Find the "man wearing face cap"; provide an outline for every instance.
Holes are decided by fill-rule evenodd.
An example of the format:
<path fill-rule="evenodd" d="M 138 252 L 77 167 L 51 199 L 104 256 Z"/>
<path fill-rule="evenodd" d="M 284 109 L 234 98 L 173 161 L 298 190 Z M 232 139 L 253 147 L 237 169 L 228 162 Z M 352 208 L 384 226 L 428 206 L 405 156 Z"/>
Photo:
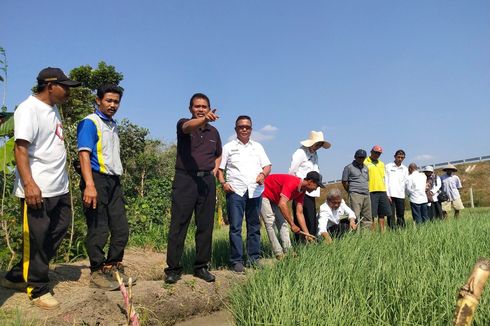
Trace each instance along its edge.
<path fill-rule="evenodd" d="M 71 220 L 71 208 L 69 196 L 68 177 L 66 169 L 66 153 L 63 136 L 63 127 L 57 106 L 69 99 L 70 87 L 77 87 L 81 83 L 69 79 L 61 69 L 48 67 L 42 70 L 37 77 L 37 91 L 19 105 L 14 114 L 14 125 L 15 145 L 14 152 L 17 165 L 15 173 L 14 194 L 21 199 L 23 219 L 23 253 L 21 261 L 10 270 L 0 281 L 1 286 L 26 292 L 34 305 L 44 309 L 56 309 L 60 303 L 50 294 L 48 273 L 49 264 L 65 235 Z"/>

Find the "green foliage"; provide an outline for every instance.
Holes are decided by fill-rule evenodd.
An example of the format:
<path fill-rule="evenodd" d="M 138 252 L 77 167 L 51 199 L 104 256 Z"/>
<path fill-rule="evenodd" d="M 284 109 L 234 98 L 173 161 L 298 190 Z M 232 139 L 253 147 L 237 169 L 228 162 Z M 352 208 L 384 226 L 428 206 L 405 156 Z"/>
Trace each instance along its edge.
<path fill-rule="evenodd" d="M 107 65 L 104 61 L 100 61 L 96 70 L 89 65 L 82 66 L 72 69 L 69 75 L 71 79 L 81 82 L 83 88 L 87 88 L 91 90 L 95 90 L 103 84 L 110 83 L 118 85 L 122 81 L 124 77 L 122 73 L 116 71 L 115 67 L 111 65 Z"/>
<path fill-rule="evenodd" d="M 0 137 L 11 137 L 13 136 L 14 128 L 14 124 L 13 113 L 11 112 L 1 112 L 0 115 Z"/>
<path fill-rule="evenodd" d="M 231 296 L 231 309 L 237 325 L 448 325 L 452 321 L 457 290 L 464 284 L 478 258 L 490 255 L 490 214 L 489 209 L 475 213 L 466 209 L 461 219 L 436 222 L 383 234 L 352 234 L 327 247 L 323 243 L 297 248 L 297 258 L 289 255 L 283 261 L 252 276 L 247 283 L 236 287 Z M 490 325 L 490 291 L 485 291 L 475 316 L 474 325 Z"/>

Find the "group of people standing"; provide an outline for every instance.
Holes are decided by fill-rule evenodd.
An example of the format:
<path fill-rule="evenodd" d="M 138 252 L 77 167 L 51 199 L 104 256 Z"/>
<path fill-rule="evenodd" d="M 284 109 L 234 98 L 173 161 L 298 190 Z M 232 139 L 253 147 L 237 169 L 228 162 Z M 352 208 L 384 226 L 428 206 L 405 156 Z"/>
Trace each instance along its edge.
<path fill-rule="evenodd" d="M 319 170 L 317 150 L 331 147 L 321 131 L 311 131 L 310 135 L 292 155 L 291 164 L 287 174 L 271 174 L 272 165 L 262 145 L 251 139 L 253 127 L 251 116 L 239 115 L 235 122 L 236 138 L 222 146 L 219 131 L 210 124 L 220 118 L 205 94 L 195 93 L 189 101 L 190 118 L 179 119 L 176 126 L 177 152 L 172 192 L 172 202 L 164 281 L 170 284 L 177 282 L 183 273 L 181 261 L 188 228 L 193 215 L 196 223 L 194 276 L 209 282 L 215 281 L 215 276 L 209 271 L 216 200 L 216 179 L 225 192 L 229 224 L 230 262 L 233 272 L 242 273 L 248 267 L 260 266 L 260 228 L 262 219 L 276 259 L 282 259 L 291 246 L 290 229 L 298 242 L 308 242 L 320 237 L 331 243 L 331 236 L 338 236 L 361 225 L 374 226 L 373 219 L 377 217 L 382 231 L 386 216 L 390 227 L 404 226 L 404 205 L 405 191 L 409 194 L 414 219 L 418 224 L 430 216 L 440 216 L 441 212 L 437 199 L 442 185 L 448 198 L 444 205 L 455 208 L 456 214 L 463 208 L 458 191 L 462 182 L 451 173 L 457 169 L 450 165 L 443 177 L 436 176 L 429 165 L 421 174 L 413 163 L 407 168 L 402 164 L 405 154 L 401 149 L 395 153 L 395 161 L 385 166 L 380 159 L 382 148 L 374 145 L 368 158 L 364 150 L 356 151 L 354 161 L 345 167 L 341 182 L 348 193 L 350 208 L 344 201 L 339 189 L 332 189 L 317 213 L 317 200 L 324 185 Z M 21 200 L 23 215 L 23 242 L 22 259 L 0 281 L 0 286 L 27 292 L 34 305 L 44 309 L 54 309 L 60 305 L 49 289 L 49 264 L 66 233 L 71 219 L 71 210 L 62 123 L 57 105 L 64 103 L 70 95 L 70 88 L 80 86 L 79 82 L 71 80 L 58 68 L 47 67 L 38 74 L 36 92 L 18 106 L 14 114 L 16 171 L 15 194 Z M 122 264 L 129 233 L 120 178 L 123 173 L 117 124 L 113 118 L 119 108 L 124 91 L 116 85 L 106 84 L 97 89 L 95 111 L 78 123 L 77 136 L 79 163 L 76 167 L 81 176 L 80 188 L 87 225 L 86 246 L 90 263 L 90 286 L 113 291 L 119 287 L 116 274 L 125 282 L 129 281 Z M 246 251 L 243 247 L 242 228 L 244 217 L 246 221 Z M 104 250 L 109 239 L 108 252 Z"/>
<path fill-rule="evenodd" d="M 4 277 L 0 277 L 0 286 L 26 292 L 33 305 L 43 309 L 56 309 L 59 305 L 58 300 L 54 298 L 49 287 L 49 264 L 65 236 L 71 221 L 72 213 L 69 189 L 62 121 L 57 106 L 66 102 L 69 97 L 71 88 L 80 86 L 79 82 L 69 79 L 61 69 L 49 67 L 39 71 L 36 91 L 17 107 L 14 114 L 14 127 L 16 168 L 14 186 L 14 195 L 20 198 L 23 216 L 22 258 Z M 116 273 L 127 284 L 129 277 L 125 274 L 122 262 L 129 235 L 129 228 L 126 215 L 120 177 L 123 171 L 120 155 L 119 137 L 116 122 L 112 119 L 118 110 L 124 91 L 116 85 L 106 84 L 98 88 L 95 99 L 96 111 L 81 120 L 77 129 L 77 146 L 79 158 L 75 167 L 81 175 L 80 188 L 82 192 L 83 210 L 87 225 L 86 247 L 90 263 L 90 286 L 110 290 L 119 289 Z M 105 248 L 108 243 L 107 253 Z"/>

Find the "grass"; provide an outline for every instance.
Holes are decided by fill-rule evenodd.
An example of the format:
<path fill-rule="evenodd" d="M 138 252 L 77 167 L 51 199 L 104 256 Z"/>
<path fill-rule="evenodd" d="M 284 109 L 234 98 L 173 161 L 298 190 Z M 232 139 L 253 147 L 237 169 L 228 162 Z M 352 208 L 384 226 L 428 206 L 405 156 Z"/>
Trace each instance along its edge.
<path fill-rule="evenodd" d="M 245 284 L 236 286 L 230 297 L 231 311 L 238 325 L 448 325 L 452 322 L 457 291 L 466 281 L 476 260 L 482 256 L 490 257 L 490 210 L 464 210 L 461 219 L 434 222 L 418 227 L 409 226 L 406 230 L 388 232 L 382 235 L 367 233 L 348 236 L 327 247 L 322 243 L 296 248 L 297 257 L 290 256 L 275 265 L 252 275 Z M 474 318 L 474 325 L 490 325 L 490 291 L 487 287 Z"/>

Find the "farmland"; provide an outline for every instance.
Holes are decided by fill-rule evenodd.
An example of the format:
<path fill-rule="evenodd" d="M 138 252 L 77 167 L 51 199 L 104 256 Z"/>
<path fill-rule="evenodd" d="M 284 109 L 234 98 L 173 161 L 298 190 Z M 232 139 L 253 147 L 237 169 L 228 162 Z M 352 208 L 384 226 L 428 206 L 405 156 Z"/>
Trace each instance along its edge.
<path fill-rule="evenodd" d="M 296 248 L 296 255 L 289 255 L 286 259 L 251 276 L 245 284 L 236 286 L 230 297 L 232 313 L 238 325 L 447 325 L 452 320 L 457 291 L 465 282 L 478 257 L 490 257 L 490 210 L 486 209 L 465 210 L 461 218 L 425 224 L 419 227 L 411 226 L 404 230 L 381 234 L 368 232 L 350 235 L 329 246 L 322 243 Z M 490 293 L 487 289 L 483 296 L 473 325 L 490 325 Z"/>

